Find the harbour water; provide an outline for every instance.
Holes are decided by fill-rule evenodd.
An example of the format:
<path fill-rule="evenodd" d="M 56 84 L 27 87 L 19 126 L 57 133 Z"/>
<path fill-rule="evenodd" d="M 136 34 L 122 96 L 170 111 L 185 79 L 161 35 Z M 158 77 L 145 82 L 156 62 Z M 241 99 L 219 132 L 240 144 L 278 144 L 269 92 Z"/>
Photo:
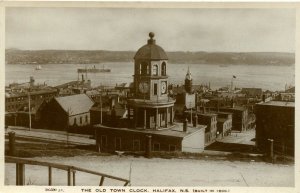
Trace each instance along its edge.
<path fill-rule="evenodd" d="M 189 65 L 193 78 L 193 84 L 207 84 L 210 82 L 211 87 L 214 89 L 221 87 L 230 85 L 231 81 L 233 80 L 234 87 L 252 87 L 261 88 L 265 90 L 284 90 L 286 84 L 294 85 L 295 77 L 295 67 L 286 65 L 279 66 L 246 65 L 226 65 L 198 64 L 169 64 L 168 67 L 167 72 L 169 76 L 170 83 L 176 84 L 183 84 L 185 76 Z M 6 85 L 15 82 L 20 83 L 29 81 L 29 77 L 33 76 L 37 83 L 41 84 L 45 83 L 51 86 L 55 86 L 61 84 L 81 78 L 77 73 L 77 68 L 89 68 L 95 66 L 97 68 L 102 68 L 103 64 L 51 64 L 41 65 L 43 70 L 35 70 L 37 64 L 32 65 L 28 64 L 24 65 L 20 64 L 6 64 L 5 75 Z M 134 66 L 133 62 L 119 62 L 117 63 L 104 63 L 104 66 L 111 69 L 111 73 L 88 73 L 87 76 L 92 82 L 92 86 L 107 85 L 111 86 L 122 83 L 128 83 L 133 82 L 133 71 Z M 233 75 L 237 78 L 232 79 Z"/>

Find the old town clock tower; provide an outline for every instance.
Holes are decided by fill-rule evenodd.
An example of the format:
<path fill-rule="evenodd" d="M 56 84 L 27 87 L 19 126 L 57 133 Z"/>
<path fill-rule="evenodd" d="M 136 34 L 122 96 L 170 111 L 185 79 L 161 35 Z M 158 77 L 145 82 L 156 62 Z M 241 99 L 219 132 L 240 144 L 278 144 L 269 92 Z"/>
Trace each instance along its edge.
<path fill-rule="evenodd" d="M 134 57 L 134 94 L 134 98 L 128 100 L 128 117 L 133 124 L 133 128 L 154 129 L 167 128 L 173 124 L 174 111 L 173 108 L 175 101 L 168 97 L 168 87 L 167 64 L 168 57 L 165 52 L 160 46 L 156 45 L 153 32 L 150 32 L 148 42 L 138 50 Z"/>

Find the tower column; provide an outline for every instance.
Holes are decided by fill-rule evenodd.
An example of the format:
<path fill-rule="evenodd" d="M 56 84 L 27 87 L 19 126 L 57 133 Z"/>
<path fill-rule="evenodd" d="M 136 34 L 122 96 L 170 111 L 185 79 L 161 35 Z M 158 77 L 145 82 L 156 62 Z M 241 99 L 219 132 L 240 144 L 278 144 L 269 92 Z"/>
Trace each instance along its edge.
<path fill-rule="evenodd" d="M 172 126 L 173 122 L 173 106 L 171 106 L 170 119 L 170 123 Z"/>
<path fill-rule="evenodd" d="M 159 122 L 158 117 L 158 108 L 156 108 L 155 121 L 155 129 L 157 129 L 159 124 L 159 123 L 158 120 Z"/>
<path fill-rule="evenodd" d="M 166 107 L 165 118 L 165 126 L 167 129 L 168 125 L 168 108 L 170 107 Z"/>
<path fill-rule="evenodd" d="M 128 121 L 130 121 L 130 106 L 128 106 L 127 109 L 128 113 L 127 111 L 128 117 Z"/>
<path fill-rule="evenodd" d="M 147 118 L 146 109 L 144 109 L 144 129 L 146 129 L 147 122 Z"/>
<path fill-rule="evenodd" d="M 127 106 L 127 109 L 128 113 L 127 111 L 128 119 L 128 128 L 132 127 L 131 126 L 131 122 L 130 115 L 131 117 L 130 112 L 130 106 Z"/>
<path fill-rule="evenodd" d="M 138 112 L 137 114 L 137 109 L 135 106 L 134 111 L 134 128 L 136 128 L 137 124 L 137 120 Z"/>

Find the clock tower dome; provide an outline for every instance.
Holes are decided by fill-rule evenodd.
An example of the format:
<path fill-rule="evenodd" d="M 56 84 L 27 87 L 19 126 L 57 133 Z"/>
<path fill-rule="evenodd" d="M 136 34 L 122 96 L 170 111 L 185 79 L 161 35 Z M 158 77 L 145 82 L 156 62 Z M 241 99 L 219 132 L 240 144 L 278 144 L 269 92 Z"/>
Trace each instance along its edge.
<path fill-rule="evenodd" d="M 134 78 L 135 94 L 136 98 L 151 100 L 160 100 L 167 99 L 168 95 L 168 77 L 166 73 L 167 67 L 167 62 L 168 58 L 164 50 L 160 46 L 156 45 L 156 42 L 154 38 L 154 33 L 150 32 L 149 35 L 150 39 L 148 40 L 147 44 L 140 48 L 137 52 L 134 57 L 135 63 Z"/>
<path fill-rule="evenodd" d="M 174 101 L 168 97 L 168 87 L 167 64 L 168 58 L 165 52 L 161 47 L 156 44 L 154 37 L 155 36 L 153 32 L 150 32 L 149 35 L 150 39 L 148 39 L 147 44 L 141 47 L 136 53 L 134 57 L 134 99 L 128 99 L 129 108 L 132 108 L 134 112 L 133 115 L 133 124 L 135 128 L 141 127 L 145 129 L 157 129 L 165 127 L 173 123 L 173 119 L 174 115 L 173 111 Z M 131 119 L 130 110 L 128 118 Z"/>

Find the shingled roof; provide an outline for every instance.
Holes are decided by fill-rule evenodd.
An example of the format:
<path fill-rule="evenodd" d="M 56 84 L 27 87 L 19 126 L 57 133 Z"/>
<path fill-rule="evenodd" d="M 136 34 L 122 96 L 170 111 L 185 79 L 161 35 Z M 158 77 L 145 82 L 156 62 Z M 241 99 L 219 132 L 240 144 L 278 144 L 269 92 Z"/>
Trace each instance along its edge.
<path fill-rule="evenodd" d="M 60 106 L 65 110 L 65 112 L 69 113 L 69 116 L 89 112 L 94 103 L 86 94 L 79 94 L 77 95 L 73 95 L 61 97 L 56 97 L 55 99 Z"/>

